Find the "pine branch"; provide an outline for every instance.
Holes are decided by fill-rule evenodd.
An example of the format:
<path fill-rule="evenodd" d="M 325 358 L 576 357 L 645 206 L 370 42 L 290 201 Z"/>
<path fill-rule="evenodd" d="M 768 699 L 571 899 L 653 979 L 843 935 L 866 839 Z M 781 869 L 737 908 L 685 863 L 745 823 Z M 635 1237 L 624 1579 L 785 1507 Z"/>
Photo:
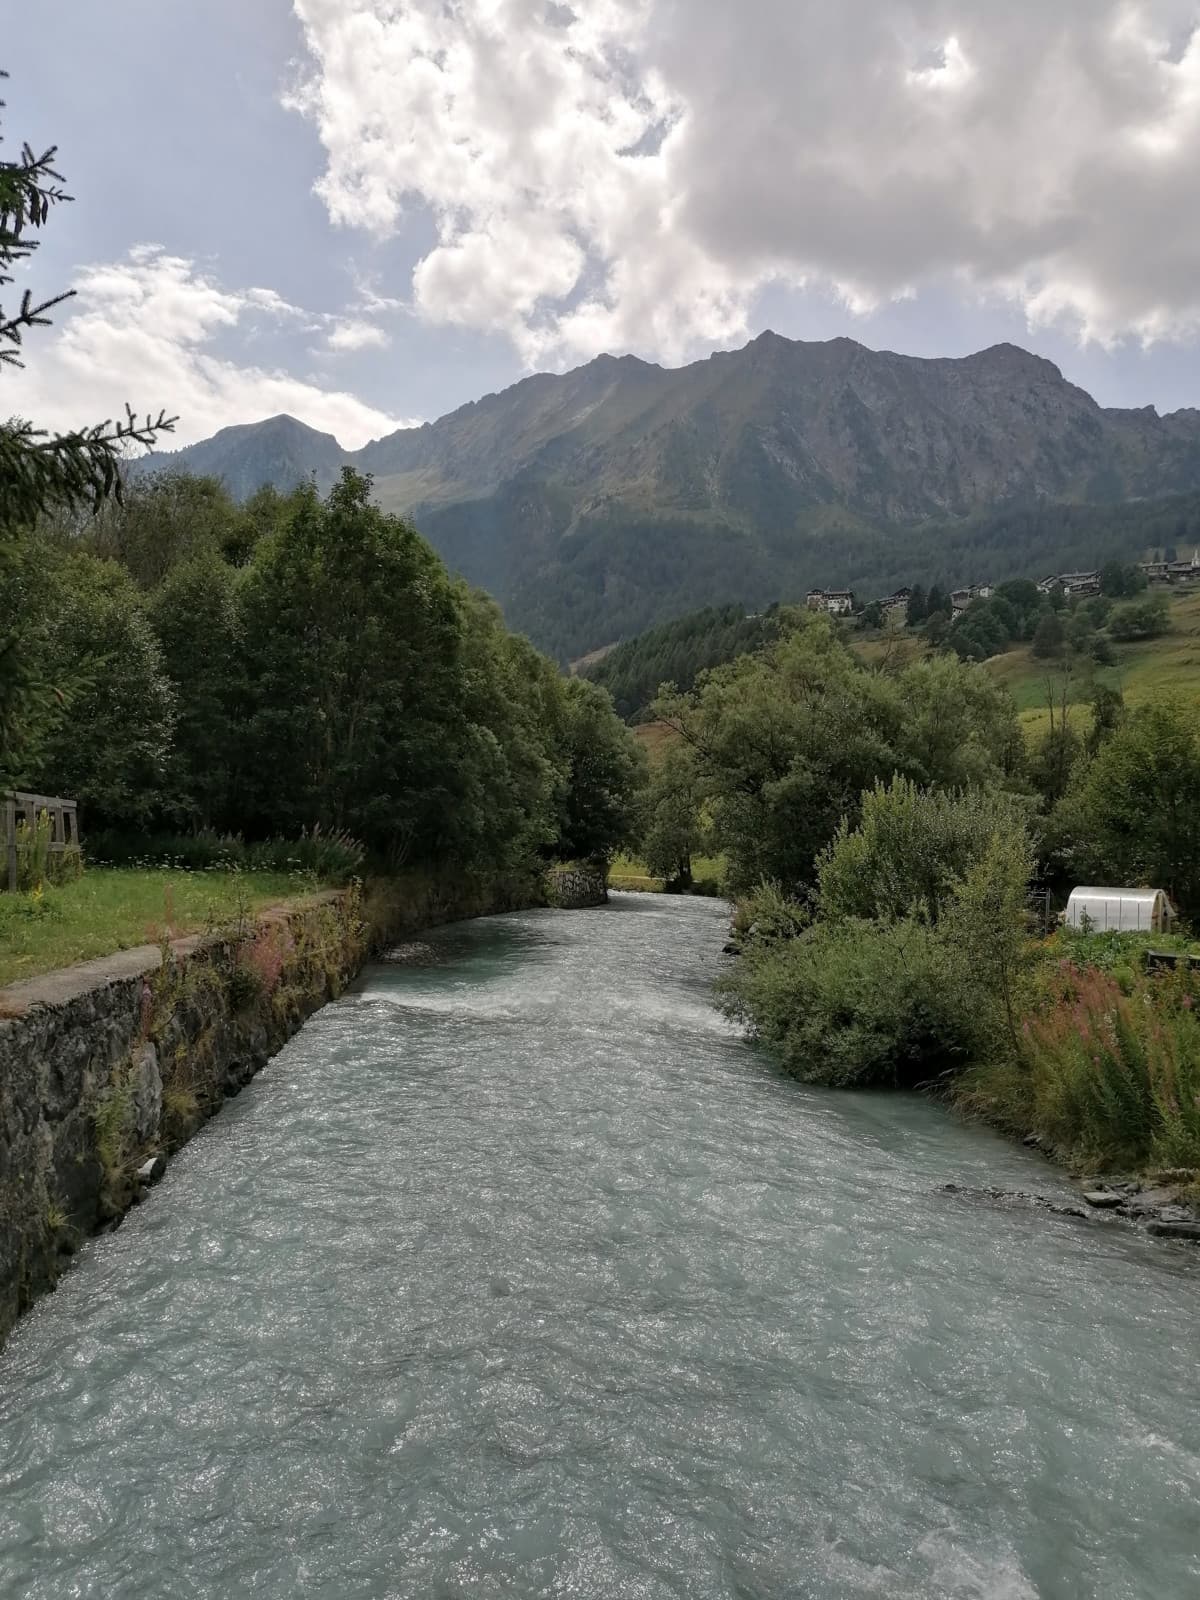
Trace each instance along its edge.
<path fill-rule="evenodd" d="M 142 422 L 127 404 L 125 417 L 56 436 L 21 420 L 0 425 L 0 534 L 8 534 L 32 522 L 40 511 L 53 504 L 72 510 L 83 506 L 95 511 L 109 496 L 120 501 L 122 493 L 121 465 L 129 446 L 152 447 L 160 434 L 172 432 L 177 420 L 161 410 L 157 417 L 149 415 Z"/>
<path fill-rule="evenodd" d="M 14 345 L 16 349 L 0 349 L 0 366 L 9 365 L 21 368 L 24 364 L 18 353 L 22 340 L 22 330 L 29 328 L 50 325 L 51 320 L 46 313 L 73 297 L 77 291 L 68 290 L 34 306 L 31 291 L 26 290 L 22 299 L 20 311 L 14 318 L 5 318 L 0 307 L 0 339 Z"/>

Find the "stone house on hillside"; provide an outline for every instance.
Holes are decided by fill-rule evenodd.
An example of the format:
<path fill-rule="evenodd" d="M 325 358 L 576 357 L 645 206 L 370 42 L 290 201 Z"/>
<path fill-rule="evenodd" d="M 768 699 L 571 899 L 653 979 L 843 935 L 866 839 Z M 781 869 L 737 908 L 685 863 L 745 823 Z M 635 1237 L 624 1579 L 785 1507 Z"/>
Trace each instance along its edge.
<path fill-rule="evenodd" d="M 823 612 L 829 615 L 840 616 L 853 614 L 854 608 L 854 592 L 847 590 L 832 590 L 814 589 L 807 594 L 806 601 L 807 609 L 814 612 Z"/>

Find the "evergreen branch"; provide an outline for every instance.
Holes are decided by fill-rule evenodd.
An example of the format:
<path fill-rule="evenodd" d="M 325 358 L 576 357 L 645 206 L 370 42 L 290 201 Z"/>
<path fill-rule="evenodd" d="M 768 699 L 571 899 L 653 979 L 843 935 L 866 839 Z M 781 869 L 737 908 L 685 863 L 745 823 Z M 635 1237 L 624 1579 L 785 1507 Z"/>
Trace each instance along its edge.
<path fill-rule="evenodd" d="M 0 425 L 0 535 L 9 535 L 33 521 L 41 510 L 54 504 L 72 510 L 83 506 L 95 511 L 109 497 L 121 500 L 122 486 L 120 467 L 128 445 L 152 446 L 160 434 L 172 432 L 177 419 L 161 411 L 157 417 L 148 414 L 143 422 L 127 404 L 125 417 L 55 436 L 19 419 Z"/>
<path fill-rule="evenodd" d="M 64 291 L 37 305 L 33 304 L 31 291 L 26 290 L 22 298 L 20 310 L 15 317 L 5 318 L 0 309 L 0 338 L 17 348 L 11 349 L 0 349 L 0 366 L 5 364 L 20 367 L 24 365 L 17 352 L 21 346 L 23 329 L 50 325 L 50 317 L 45 314 L 75 295 L 75 290 Z"/>

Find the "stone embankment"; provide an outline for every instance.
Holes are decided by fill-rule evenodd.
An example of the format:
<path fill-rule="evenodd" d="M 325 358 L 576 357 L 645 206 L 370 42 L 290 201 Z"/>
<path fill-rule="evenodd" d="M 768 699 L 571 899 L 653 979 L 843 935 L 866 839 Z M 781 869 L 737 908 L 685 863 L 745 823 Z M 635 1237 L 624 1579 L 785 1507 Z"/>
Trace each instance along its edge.
<path fill-rule="evenodd" d="M 366 942 L 359 895 L 350 891 L 321 895 L 268 914 L 221 937 L 185 939 L 121 953 L 0 989 L 0 1339 L 37 1295 L 52 1287 L 68 1258 L 89 1235 L 116 1222 L 163 1170 L 167 1158 L 255 1074 L 313 1011 L 338 992 L 363 959 Z"/>
<path fill-rule="evenodd" d="M 547 876 L 547 895 L 550 904 L 561 909 L 583 909 L 605 904 L 607 900 L 607 876 L 603 867 L 587 863 L 574 863 L 551 869 Z"/>
<path fill-rule="evenodd" d="M 188 938 L 131 950 L 0 989 L 0 1343 L 23 1310 L 54 1284 L 70 1257 L 87 1237 L 116 1223 L 162 1173 L 170 1156 L 255 1075 L 313 1012 L 341 991 L 371 952 L 392 939 L 440 923 L 537 905 L 561 892 L 561 903 L 596 903 L 573 871 L 562 886 L 533 877 L 502 879 L 410 876 L 372 889 L 365 904 L 360 890 L 333 891 L 293 903 L 214 936 Z"/>

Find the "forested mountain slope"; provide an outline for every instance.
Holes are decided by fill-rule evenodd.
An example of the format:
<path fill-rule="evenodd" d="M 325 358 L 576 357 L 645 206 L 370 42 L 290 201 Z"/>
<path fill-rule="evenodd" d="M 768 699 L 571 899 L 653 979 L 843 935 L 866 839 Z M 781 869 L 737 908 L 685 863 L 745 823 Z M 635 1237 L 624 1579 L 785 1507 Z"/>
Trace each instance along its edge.
<path fill-rule="evenodd" d="M 310 472 L 325 486 L 345 461 L 374 475 L 376 496 L 386 508 L 410 513 L 450 565 L 500 598 L 512 623 L 561 653 L 581 653 L 693 607 L 735 600 L 754 607 L 818 582 L 886 587 L 894 574 L 959 581 L 987 551 L 991 513 L 1036 519 L 1038 539 L 1074 541 L 1082 531 L 1073 514 L 1048 506 L 1106 507 L 1200 490 L 1200 411 L 1104 410 L 1049 362 L 1007 344 L 961 359 L 924 360 L 867 349 L 848 339 L 798 344 L 768 332 L 745 347 L 676 370 L 607 355 L 564 375 L 540 374 L 419 428 L 403 430 L 353 453 L 287 417 L 222 432 L 212 440 L 151 462 L 219 474 L 240 495 L 268 481 L 283 488 Z M 1191 501 L 1179 508 L 1178 538 L 1200 532 Z M 1104 537 L 1118 533 L 1106 510 Z"/>

